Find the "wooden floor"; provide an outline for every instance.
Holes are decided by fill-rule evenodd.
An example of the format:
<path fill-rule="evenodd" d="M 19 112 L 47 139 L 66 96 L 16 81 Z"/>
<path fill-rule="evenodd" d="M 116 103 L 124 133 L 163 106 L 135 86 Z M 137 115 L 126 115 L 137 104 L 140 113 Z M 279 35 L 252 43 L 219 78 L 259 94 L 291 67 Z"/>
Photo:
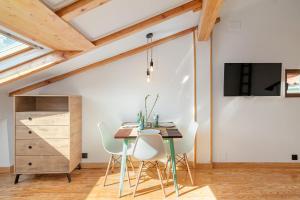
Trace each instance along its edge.
<path fill-rule="evenodd" d="M 300 199 L 300 169 L 225 169 L 199 170 L 193 170 L 193 175 L 195 184 L 193 187 L 189 181 L 187 172 L 183 170 L 178 171 L 179 175 L 180 193 L 180 199 L 199 200 L 215 200 L 228 199 L 232 200 L 239 199 L 279 199 L 283 200 L 288 199 Z M 83 169 L 72 172 L 72 182 L 68 183 L 65 175 L 24 175 L 20 177 L 20 183 L 16 185 L 13 184 L 14 176 L 7 174 L 0 174 L 0 200 L 20 200 L 24 199 L 37 200 L 58 200 L 62 199 L 67 200 L 86 200 L 95 199 L 99 200 L 118 199 L 118 184 L 119 172 L 109 176 L 107 182 L 108 186 L 103 187 L 105 169 Z M 150 200 L 163 199 L 162 193 L 155 171 L 146 173 L 144 178 L 138 189 L 136 199 Z M 126 180 L 124 195 L 121 199 L 133 199 L 132 194 L 133 186 L 130 190 Z M 174 192 L 173 184 L 166 187 L 167 199 L 176 199 Z M 134 177 L 132 171 L 130 176 Z"/>

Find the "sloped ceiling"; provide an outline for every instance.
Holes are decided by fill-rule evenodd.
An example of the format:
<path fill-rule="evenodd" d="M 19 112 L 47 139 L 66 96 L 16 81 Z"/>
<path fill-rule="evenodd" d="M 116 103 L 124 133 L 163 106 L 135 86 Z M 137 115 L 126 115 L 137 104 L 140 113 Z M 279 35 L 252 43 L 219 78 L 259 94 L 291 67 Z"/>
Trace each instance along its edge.
<path fill-rule="evenodd" d="M 141 31 L 130 36 L 98 48 L 80 56 L 59 64 L 49 69 L 8 84 L 0 86 L 0 92 L 8 92 L 31 84 L 75 69 L 118 54 L 127 50 L 137 47 L 146 43 L 145 35 L 150 32 L 154 33 L 153 41 L 180 31 L 198 25 L 200 12 L 192 12 L 192 11 Z M 178 6 L 184 3 L 188 2 L 188 0 L 110 0 L 112 1 L 75 18 L 71 22 L 72 25 L 85 35 L 91 39 L 96 39 L 148 18 L 157 14 Z M 59 1 L 57 0 L 47 0 L 49 6 L 52 1 L 54 3 Z"/>

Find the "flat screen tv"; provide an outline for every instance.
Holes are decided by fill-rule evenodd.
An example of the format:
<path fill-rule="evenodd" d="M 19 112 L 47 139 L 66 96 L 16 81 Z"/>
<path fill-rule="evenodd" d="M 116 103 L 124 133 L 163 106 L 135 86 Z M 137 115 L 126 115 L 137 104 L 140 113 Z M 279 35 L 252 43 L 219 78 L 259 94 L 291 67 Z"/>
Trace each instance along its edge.
<path fill-rule="evenodd" d="M 225 63 L 224 74 L 224 96 L 280 96 L 281 86 L 282 63 Z"/>

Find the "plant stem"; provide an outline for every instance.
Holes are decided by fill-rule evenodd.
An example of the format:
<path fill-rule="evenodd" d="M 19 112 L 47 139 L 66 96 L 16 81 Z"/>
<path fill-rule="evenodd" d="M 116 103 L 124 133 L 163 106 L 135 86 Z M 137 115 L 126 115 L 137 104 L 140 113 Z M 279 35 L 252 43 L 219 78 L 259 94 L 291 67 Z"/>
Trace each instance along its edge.
<path fill-rule="evenodd" d="M 148 116 L 147 117 L 147 112 L 146 114 L 147 118 L 146 122 L 147 122 L 151 114 L 152 113 L 155 106 L 159 97 L 158 93 L 155 100 L 155 101 Z"/>

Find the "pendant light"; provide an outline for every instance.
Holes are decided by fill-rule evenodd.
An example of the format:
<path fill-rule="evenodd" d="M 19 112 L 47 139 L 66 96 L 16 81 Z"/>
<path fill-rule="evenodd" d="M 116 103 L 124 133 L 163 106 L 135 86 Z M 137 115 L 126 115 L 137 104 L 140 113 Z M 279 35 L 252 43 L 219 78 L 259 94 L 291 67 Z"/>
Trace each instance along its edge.
<path fill-rule="evenodd" d="M 146 74 L 147 76 L 147 82 L 150 82 L 150 78 L 151 72 L 155 71 L 154 70 L 154 67 L 152 53 L 152 47 L 150 50 L 150 64 L 149 61 L 149 51 L 147 48 L 147 66 L 146 64 L 147 68 Z M 153 34 L 154 33 L 149 33 L 146 35 L 147 41 L 147 45 L 150 42 L 152 42 Z"/>

